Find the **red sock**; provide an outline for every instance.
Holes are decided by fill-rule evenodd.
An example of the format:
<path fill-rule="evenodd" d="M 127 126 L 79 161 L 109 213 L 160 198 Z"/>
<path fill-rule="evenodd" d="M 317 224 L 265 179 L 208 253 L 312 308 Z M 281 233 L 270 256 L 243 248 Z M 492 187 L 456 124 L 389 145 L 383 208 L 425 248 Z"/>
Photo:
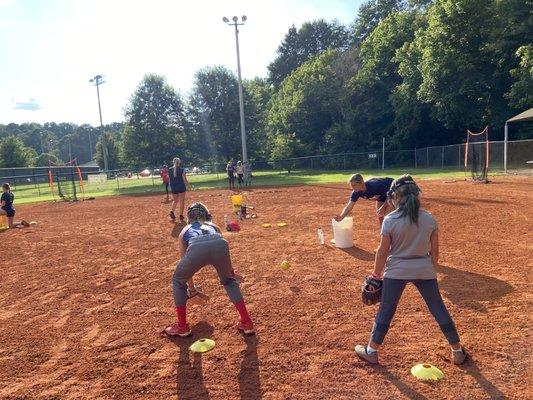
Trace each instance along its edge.
<path fill-rule="evenodd" d="M 186 306 L 177 306 L 176 308 L 177 314 L 177 318 L 178 324 L 179 326 L 183 326 L 187 324 L 186 319 Z"/>
<path fill-rule="evenodd" d="M 246 307 L 244 300 L 238 301 L 240 302 L 235 303 L 235 306 L 240 315 L 240 319 L 242 323 L 247 323 L 251 322 L 251 320 Z"/>

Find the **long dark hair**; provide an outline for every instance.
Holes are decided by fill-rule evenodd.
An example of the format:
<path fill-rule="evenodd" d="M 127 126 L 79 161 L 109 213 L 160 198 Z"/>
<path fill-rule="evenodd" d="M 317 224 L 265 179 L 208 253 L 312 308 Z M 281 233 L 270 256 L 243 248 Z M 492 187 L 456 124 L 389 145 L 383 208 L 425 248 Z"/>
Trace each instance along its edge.
<path fill-rule="evenodd" d="M 420 193 L 420 189 L 411 176 L 406 174 L 394 180 L 391 186 L 391 192 L 396 194 L 396 205 L 401 217 L 408 217 L 411 223 L 418 224 L 418 220 L 420 205 L 419 195 Z"/>

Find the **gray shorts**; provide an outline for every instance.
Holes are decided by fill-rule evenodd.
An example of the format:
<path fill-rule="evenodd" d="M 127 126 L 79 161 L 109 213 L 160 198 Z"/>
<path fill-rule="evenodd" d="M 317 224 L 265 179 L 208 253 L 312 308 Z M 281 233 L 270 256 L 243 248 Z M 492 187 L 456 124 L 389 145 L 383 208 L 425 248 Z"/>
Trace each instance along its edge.
<path fill-rule="evenodd" d="M 242 300 L 242 295 L 238 284 L 234 277 L 234 273 L 231 260 L 228 243 L 219 233 L 215 234 L 194 237 L 190 242 L 185 254 L 179 262 L 174 273 L 172 281 L 173 285 L 173 293 L 176 306 L 180 306 L 185 304 L 187 299 L 187 281 L 195 275 L 203 266 L 212 265 L 215 269 L 219 277 L 221 283 L 225 288 L 231 301 L 235 303 Z"/>

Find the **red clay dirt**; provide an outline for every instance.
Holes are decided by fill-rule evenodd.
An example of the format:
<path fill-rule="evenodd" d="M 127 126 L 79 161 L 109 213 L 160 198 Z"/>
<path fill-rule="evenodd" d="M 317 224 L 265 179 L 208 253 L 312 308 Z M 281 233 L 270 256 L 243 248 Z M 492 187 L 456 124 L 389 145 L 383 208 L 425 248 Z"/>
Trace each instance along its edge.
<path fill-rule="evenodd" d="M 177 256 L 176 238 L 181 228 L 167 221 L 168 206 L 161 196 L 120 196 L 75 203 L 49 203 L 16 207 L 21 218 L 39 221 L 36 227 L 0 232 L 1 259 L 0 306 L 0 399 L 13 399 L 339 399 L 532 399 L 531 282 L 533 178 L 498 178 L 490 185 L 475 185 L 465 182 L 421 181 L 424 206 L 436 216 L 440 226 L 442 266 L 438 269 L 441 291 L 472 359 L 460 368 L 451 364 L 448 345 L 414 287 L 407 287 L 380 355 L 381 366 L 372 367 L 354 357 L 354 345 L 366 342 L 377 306 L 363 306 L 360 300 L 360 283 L 373 266 L 373 252 L 379 237 L 373 202 L 360 200 L 354 211 L 354 248 L 345 251 L 317 244 L 316 229 L 321 225 L 331 240 L 331 216 L 340 211 L 350 193 L 344 185 L 257 189 L 245 193 L 247 203 L 254 206 L 259 219 L 242 222 L 242 231 L 229 237 L 235 268 L 247 278 L 242 288 L 258 331 L 257 337 L 242 337 L 234 327 L 238 318 L 212 268 L 205 268 L 196 279 L 211 299 L 207 305 L 190 305 L 188 312 L 194 338 L 170 339 L 161 335 L 161 330 L 175 319 L 170 282 Z M 209 206 L 219 224 L 231 208 L 228 190 L 188 192 L 188 201 L 201 200 Z M 410 375 L 410 367 L 420 362 L 435 364 L 446 374 L 443 380 L 432 384 L 420 382 Z M 201 355 L 188 352 L 190 343 L 204 336 L 216 340 L 215 350 Z M 288 222 L 288 227 L 261 228 L 260 223 Z M 288 272 L 278 268 L 283 259 L 292 263 Z"/>

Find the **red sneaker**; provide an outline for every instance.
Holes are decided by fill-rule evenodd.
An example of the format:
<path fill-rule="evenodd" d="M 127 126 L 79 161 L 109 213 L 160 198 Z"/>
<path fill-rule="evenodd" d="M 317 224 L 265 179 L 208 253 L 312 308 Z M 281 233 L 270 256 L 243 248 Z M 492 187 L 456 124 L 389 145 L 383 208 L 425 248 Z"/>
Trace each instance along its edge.
<path fill-rule="evenodd" d="M 256 334 L 255 333 L 255 329 L 253 324 L 251 320 L 247 323 L 239 322 L 237 326 L 237 329 L 245 334 L 250 335 Z"/>
<path fill-rule="evenodd" d="M 170 336 L 176 336 L 185 337 L 190 336 L 192 332 L 188 324 L 181 326 L 177 324 L 179 323 L 175 323 L 165 328 L 165 333 Z"/>

